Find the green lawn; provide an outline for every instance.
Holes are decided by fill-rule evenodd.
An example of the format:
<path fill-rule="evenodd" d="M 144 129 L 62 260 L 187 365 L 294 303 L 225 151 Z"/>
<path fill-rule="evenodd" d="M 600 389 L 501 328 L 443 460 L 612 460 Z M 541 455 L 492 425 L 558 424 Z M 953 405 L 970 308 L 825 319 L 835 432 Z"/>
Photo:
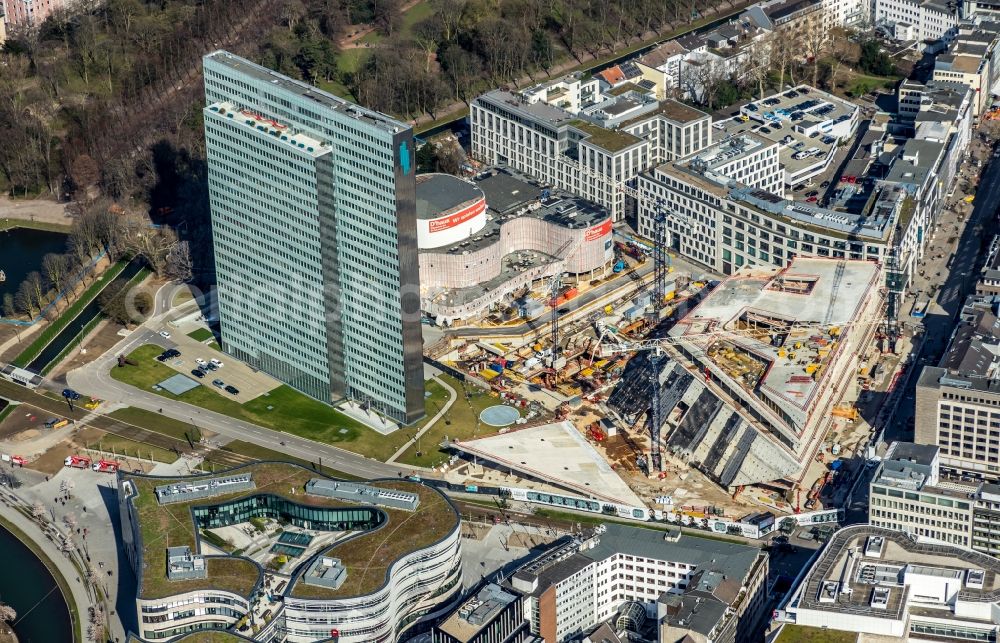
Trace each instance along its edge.
<path fill-rule="evenodd" d="M 244 404 L 219 394 L 210 386 L 202 385 L 179 396 L 175 396 L 165 391 L 154 391 L 163 396 L 207 409 L 268 428 L 331 444 L 378 459 L 386 459 L 402 444 L 397 444 L 333 408 L 319 402 L 283 385 Z M 111 368 L 111 376 L 117 380 L 150 391 L 154 385 L 176 374 L 174 370 L 155 360 L 155 356 L 162 352 L 162 346 L 146 345 L 134 350 L 128 357 L 137 364 Z"/>
<path fill-rule="evenodd" d="M 775 643 L 854 643 L 857 639 L 857 634 L 848 632 L 790 624 L 785 624 Z"/>
<path fill-rule="evenodd" d="M 206 328 L 199 328 L 192 332 L 187 334 L 188 336 L 196 341 L 201 342 L 214 338 L 212 331 Z"/>
<path fill-rule="evenodd" d="M 126 407 L 107 414 L 107 416 L 145 429 L 181 440 L 187 441 L 190 435 L 193 442 L 200 441 L 199 429 L 190 424 L 167 417 L 161 414 L 132 407 Z"/>
<path fill-rule="evenodd" d="M 180 457 L 172 451 L 142 443 L 126 438 L 112 434 L 107 434 L 97 441 L 93 441 L 86 447 L 90 449 L 113 453 L 119 456 L 136 457 L 153 460 L 158 462 L 173 463 Z"/>
<path fill-rule="evenodd" d="M 357 477 L 326 466 L 319 467 L 317 463 L 295 457 L 248 442 L 235 440 L 221 449 L 222 453 L 215 451 L 208 454 L 205 459 L 205 464 L 222 468 L 229 468 L 233 466 L 232 462 L 225 457 L 226 452 L 244 456 L 258 460 L 271 461 L 289 461 L 319 471 L 326 475 L 337 478 L 351 480 L 360 479 Z"/>
<path fill-rule="evenodd" d="M 882 88 L 893 88 L 900 78 L 895 76 L 889 77 L 883 77 L 857 74 L 846 85 L 845 93 L 853 97 L 858 97 L 870 92 L 875 89 Z"/>
<path fill-rule="evenodd" d="M 14 366 L 25 367 L 41 353 L 49 342 L 91 302 L 107 284 L 118 276 L 125 268 L 128 262 L 120 261 L 118 263 L 108 268 L 101 277 L 82 293 L 80 297 L 43 330 L 29 346 L 11 362 Z"/>
<path fill-rule="evenodd" d="M 461 382 L 447 374 L 439 377 L 456 391 L 457 399 L 444 416 L 420 438 L 419 444 L 412 446 L 397 460 L 402 463 L 426 467 L 435 466 L 448 458 L 450 455 L 440 450 L 439 445 L 446 435 L 451 439 L 465 439 L 494 433 L 496 429 L 489 427 L 477 427 L 478 414 L 485 408 L 499 404 L 500 400 L 477 386 L 467 385 L 468 399 L 466 399 Z M 447 392 L 434 382 L 428 382 L 427 390 L 432 392 L 427 411 L 429 417 L 435 415 L 448 398 Z M 439 398 L 433 397 L 436 389 L 442 391 Z M 423 454 L 417 457 L 418 446 Z M 403 431 L 410 432 L 409 427 Z"/>
<path fill-rule="evenodd" d="M 207 346 L 217 351 L 221 351 L 221 347 L 217 341 L 213 341 L 206 345 Z"/>
<path fill-rule="evenodd" d="M 16 228 L 25 228 L 55 232 L 68 233 L 72 227 L 69 225 L 29 220 L 3 218 L 0 222 L 0 231 Z"/>

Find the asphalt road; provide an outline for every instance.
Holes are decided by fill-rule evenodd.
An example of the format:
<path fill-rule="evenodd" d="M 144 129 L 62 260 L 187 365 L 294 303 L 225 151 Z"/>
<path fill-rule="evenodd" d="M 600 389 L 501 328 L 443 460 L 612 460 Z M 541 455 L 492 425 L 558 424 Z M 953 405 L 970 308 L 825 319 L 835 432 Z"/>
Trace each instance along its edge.
<path fill-rule="evenodd" d="M 154 313 L 148 321 L 92 363 L 67 374 L 67 385 L 81 394 L 154 412 L 161 412 L 165 416 L 212 431 L 227 439 L 238 439 L 299 458 L 315 462 L 322 458 L 322 465 L 353 475 L 365 478 L 396 477 L 400 470 L 399 465 L 388 465 L 336 447 L 265 428 L 218 413 L 160 396 L 116 381 L 109 374 L 119 354 L 126 354 L 144 343 L 155 343 L 169 348 L 173 343 L 158 334 L 168 314 L 185 314 L 195 305 L 191 302 L 171 312 L 172 286 L 165 286 L 154 298 Z M 78 421 L 91 413 L 80 407 L 71 412 L 64 401 L 51 398 L 0 378 L 0 396 L 33 405 L 55 415 L 61 415 Z M 96 414 L 88 420 L 88 424 L 100 429 L 115 432 L 122 428 L 119 421 Z M 47 381 L 45 386 L 58 393 L 64 387 Z"/>
<path fill-rule="evenodd" d="M 976 190 L 973 210 L 964 223 L 960 222 L 955 214 L 947 211 L 940 216 L 941 227 L 929 245 L 928 253 L 921 267 L 926 277 L 916 279 L 914 288 L 925 289 L 930 283 L 937 282 L 939 287 L 935 295 L 936 306 L 929 306 L 927 315 L 922 319 L 925 339 L 920 351 L 900 385 L 904 397 L 886 428 L 885 441 L 913 439 L 913 431 L 910 421 L 914 414 L 916 374 L 926 365 L 937 364 L 946 347 L 954 328 L 956 318 L 968 294 L 974 291 L 982 259 L 982 241 L 994 234 L 997 213 L 1000 213 L 1000 162 L 986 153 L 986 166 L 983 170 Z M 912 300 L 906 300 L 900 312 L 901 320 L 916 321 L 908 317 Z M 948 239 L 957 235 L 959 239 L 952 246 L 947 243 Z M 955 196 L 959 199 L 964 196 L 958 189 Z M 937 259 L 936 254 L 944 254 L 943 258 Z"/>

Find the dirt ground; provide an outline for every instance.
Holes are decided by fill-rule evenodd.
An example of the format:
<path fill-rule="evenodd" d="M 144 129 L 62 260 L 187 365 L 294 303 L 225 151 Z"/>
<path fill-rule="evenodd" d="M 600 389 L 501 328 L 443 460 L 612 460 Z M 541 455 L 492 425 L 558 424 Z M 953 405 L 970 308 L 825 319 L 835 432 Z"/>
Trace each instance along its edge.
<path fill-rule="evenodd" d="M 86 449 L 86 445 L 94 443 L 107 433 L 95 428 L 87 427 L 70 435 L 47 450 L 43 454 L 26 465 L 29 468 L 52 476 L 64 467 L 65 458 L 74 454 L 80 454 L 89 455 L 96 460 L 95 455 Z M 136 461 L 132 458 L 119 458 L 115 459 L 120 462 L 123 469 L 146 472 L 150 471 L 154 465 L 150 463 Z"/>
<path fill-rule="evenodd" d="M 15 407 L 11 412 L 0 424 L 0 441 L 19 442 L 37 438 L 44 429 L 43 424 L 51 415 L 30 405 L 22 404 Z"/>
<path fill-rule="evenodd" d="M 65 225 L 70 225 L 73 221 L 66 213 L 66 204 L 43 198 L 30 200 L 12 199 L 5 195 L 0 195 L 0 218 L 40 221 Z"/>

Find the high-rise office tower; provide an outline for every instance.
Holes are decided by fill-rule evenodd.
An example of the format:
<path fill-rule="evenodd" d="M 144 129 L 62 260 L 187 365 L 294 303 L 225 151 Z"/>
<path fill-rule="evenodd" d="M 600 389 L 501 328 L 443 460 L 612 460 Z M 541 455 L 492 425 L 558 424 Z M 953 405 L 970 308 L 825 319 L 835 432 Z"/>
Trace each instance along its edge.
<path fill-rule="evenodd" d="M 413 131 L 407 125 L 222 51 L 204 57 L 206 104 L 204 113 L 209 185 L 223 349 L 313 397 L 333 404 L 346 399 L 359 401 L 400 422 L 411 423 L 424 414 L 415 200 Z"/>

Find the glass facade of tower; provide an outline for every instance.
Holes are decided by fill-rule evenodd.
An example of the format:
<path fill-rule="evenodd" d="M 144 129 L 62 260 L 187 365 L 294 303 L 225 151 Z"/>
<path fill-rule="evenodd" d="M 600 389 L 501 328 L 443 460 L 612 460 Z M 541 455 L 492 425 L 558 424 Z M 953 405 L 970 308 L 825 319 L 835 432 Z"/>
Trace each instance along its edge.
<path fill-rule="evenodd" d="M 224 52 L 217 52 L 204 57 L 206 147 L 223 349 L 315 398 L 331 403 L 347 399 L 371 403 L 371 407 L 400 422 L 411 423 L 423 415 L 424 406 L 416 232 L 413 136 L 408 126 Z"/>

